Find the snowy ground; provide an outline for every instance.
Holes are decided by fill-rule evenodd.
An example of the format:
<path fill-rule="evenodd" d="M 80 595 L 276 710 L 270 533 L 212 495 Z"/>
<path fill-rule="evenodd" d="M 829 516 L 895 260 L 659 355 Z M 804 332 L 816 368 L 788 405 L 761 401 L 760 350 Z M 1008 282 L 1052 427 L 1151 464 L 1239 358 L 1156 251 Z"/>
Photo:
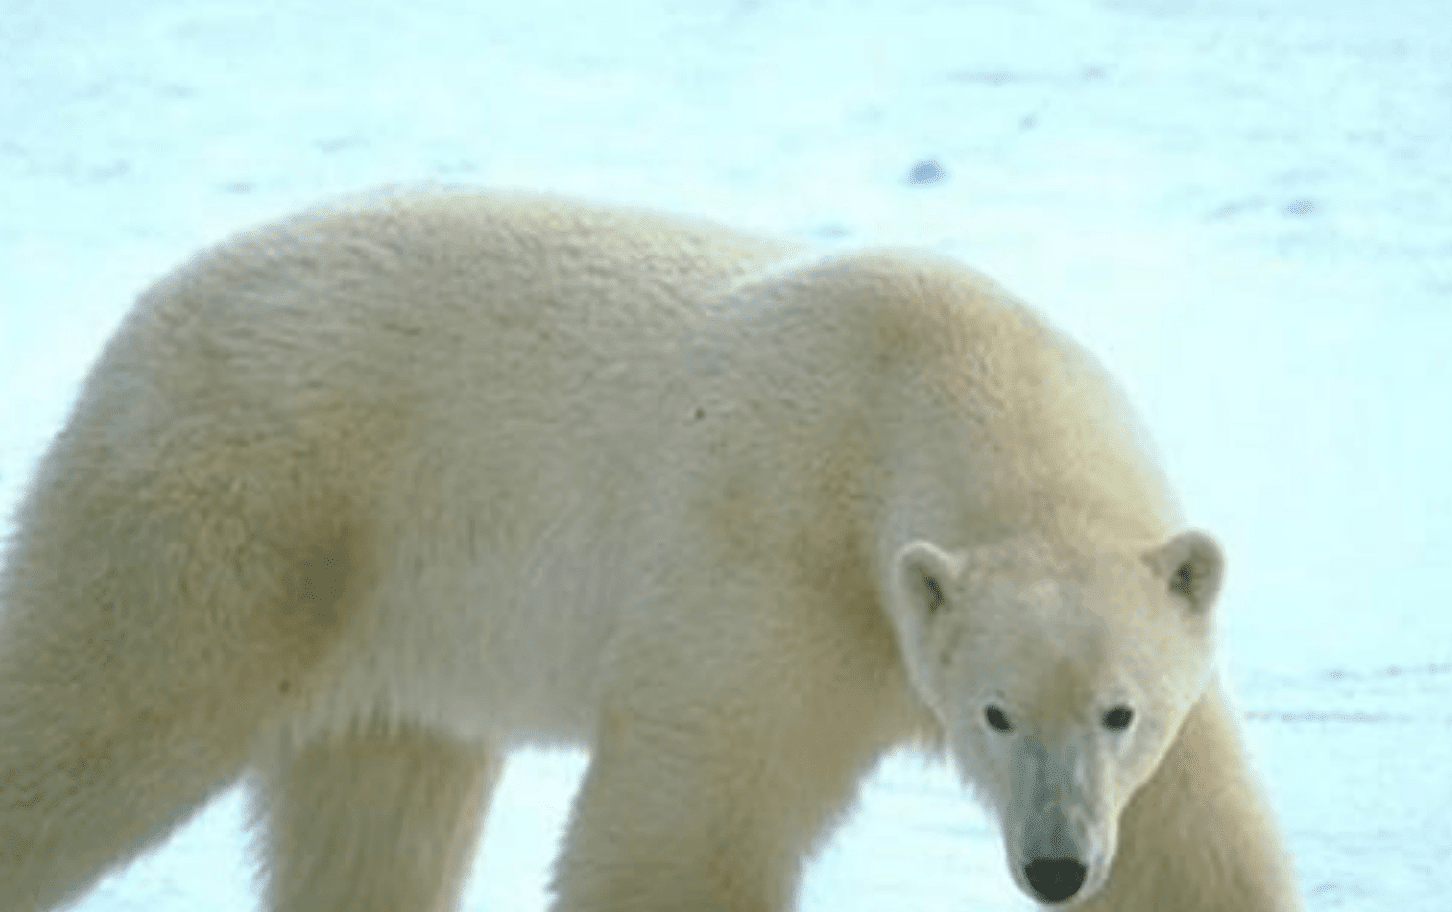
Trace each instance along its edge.
<path fill-rule="evenodd" d="M 1232 559 L 1222 615 L 1224 663 L 1248 716 L 1247 733 L 1294 845 L 1311 909 L 1443 911 L 1452 830 L 1452 429 L 1452 6 L 1430 0 L 1039 0 L 1035 2 L 716 0 L 293 3 L 286 0 L 7 0 L 0 8 L 0 506 L 7 514 L 90 362 L 136 292 L 201 245 L 335 191 L 420 178 L 551 189 L 690 212 L 838 246 L 893 241 L 947 250 L 991 272 L 1088 343 L 1128 385 L 1156 432 L 1195 521 L 1220 535 Z M 1008 879 L 994 828 L 938 767 L 894 759 L 868 787 L 862 810 L 811 868 L 803 903 L 808 910 L 1029 909 Z M 582 759 L 542 753 L 519 758 L 508 773 L 465 904 L 468 909 L 541 910 L 548 864 Z M 83 910 L 254 909 L 235 791 L 155 853 L 101 885 Z M 946 180 L 914 187 L 905 178 L 925 158 L 946 168 Z"/>

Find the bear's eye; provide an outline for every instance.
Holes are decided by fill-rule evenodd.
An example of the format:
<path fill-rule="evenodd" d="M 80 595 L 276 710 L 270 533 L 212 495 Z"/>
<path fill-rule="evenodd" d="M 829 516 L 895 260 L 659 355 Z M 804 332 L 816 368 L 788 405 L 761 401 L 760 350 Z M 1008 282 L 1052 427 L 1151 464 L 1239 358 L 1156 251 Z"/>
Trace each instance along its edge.
<path fill-rule="evenodd" d="M 1133 719 L 1133 711 L 1127 706 L 1116 706 L 1105 712 L 1102 718 L 1102 722 L 1105 727 L 1114 731 L 1122 731 L 1128 728 Z"/>
<path fill-rule="evenodd" d="M 1008 732 L 1012 730 L 1013 726 L 1005 713 L 998 706 L 988 706 L 985 711 L 985 718 L 990 727 L 1000 732 Z"/>

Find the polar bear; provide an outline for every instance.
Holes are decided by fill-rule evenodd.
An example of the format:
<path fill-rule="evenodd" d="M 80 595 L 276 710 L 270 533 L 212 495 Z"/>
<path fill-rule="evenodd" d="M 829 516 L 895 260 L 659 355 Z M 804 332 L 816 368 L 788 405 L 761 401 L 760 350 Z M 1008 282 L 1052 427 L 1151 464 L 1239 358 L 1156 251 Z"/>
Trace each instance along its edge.
<path fill-rule="evenodd" d="M 858 781 L 895 744 L 941 747 L 1000 821 L 1014 880 L 1037 902 L 1120 912 L 1267 912 L 1300 908 L 1290 864 L 1247 763 L 1212 664 L 1210 620 L 1223 560 L 1209 536 L 1186 530 L 1135 417 L 1094 360 L 990 281 L 947 258 L 888 249 L 833 256 L 704 224 L 535 196 L 433 188 L 342 202 L 236 238 L 197 258 L 144 294 L 109 343 L 19 506 L 0 589 L 0 912 L 37 912 L 75 899 L 106 871 L 155 843 L 244 772 L 252 777 L 268 908 L 282 912 L 452 909 L 506 751 L 519 744 L 583 744 L 593 753 L 556 870 L 556 910 L 778 910 L 790 907 L 803 861 L 850 807 Z"/>

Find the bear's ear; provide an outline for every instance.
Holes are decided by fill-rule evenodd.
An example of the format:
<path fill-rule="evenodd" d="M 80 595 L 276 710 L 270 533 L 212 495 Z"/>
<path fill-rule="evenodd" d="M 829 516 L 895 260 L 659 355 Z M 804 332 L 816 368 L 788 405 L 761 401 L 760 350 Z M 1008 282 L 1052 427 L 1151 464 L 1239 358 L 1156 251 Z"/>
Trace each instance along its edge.
<path fill-rule="evenodd" d="M 931 616 L 947 608 L 945 588 L 962 572 L 966 559 L 962 553 L 950 553 L 927 541 L 919 540 L 909 543 L 900 550 L 896 560 L 897 594 L 920 612 L 921 616 Z"/>
<path fill-rule="evenodd" d="M 1165 583 L 1171 593 L 1188 601 L 1195 613 L 1207 613 L 1213 604 L 1221 586 L 1224 570 L 1224 560 L 1222 552 L 1216 541 L 1206 533 L 1192 530 L 1180 534 L 1161 547 L 1144 555 L 1144 560 Z"/>
<path fill-rule="evenodd" d="M 899 647 L 909 681 L 920 699 L 942 719 L 941 672 L 932 649 L 934 622 L 938 617 L 951 610 L 952 584 L 967 563 L 965 555 L 949 553 L 927 541 L 918 540 L 906 544 L 895 556 L 892 569 L 892 591 L 889 595 L 888 613 L 897 634 Z"/>

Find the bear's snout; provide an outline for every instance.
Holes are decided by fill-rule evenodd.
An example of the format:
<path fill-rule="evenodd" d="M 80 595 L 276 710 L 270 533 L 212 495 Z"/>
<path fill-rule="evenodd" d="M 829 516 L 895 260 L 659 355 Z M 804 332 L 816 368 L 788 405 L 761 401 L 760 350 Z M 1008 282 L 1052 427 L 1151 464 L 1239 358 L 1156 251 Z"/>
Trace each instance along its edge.
<path fill-rule="evenodd" d="M 1057 903 L 1069 899 L 1079 890 L 1085 879 L 1087 871 L 1086 866 L 1077 860 L 1070 858 L 1040 858 L 1032 861 L 1025 866 L 1025 876 L 1040 900 L 1050 903 Z"/>

